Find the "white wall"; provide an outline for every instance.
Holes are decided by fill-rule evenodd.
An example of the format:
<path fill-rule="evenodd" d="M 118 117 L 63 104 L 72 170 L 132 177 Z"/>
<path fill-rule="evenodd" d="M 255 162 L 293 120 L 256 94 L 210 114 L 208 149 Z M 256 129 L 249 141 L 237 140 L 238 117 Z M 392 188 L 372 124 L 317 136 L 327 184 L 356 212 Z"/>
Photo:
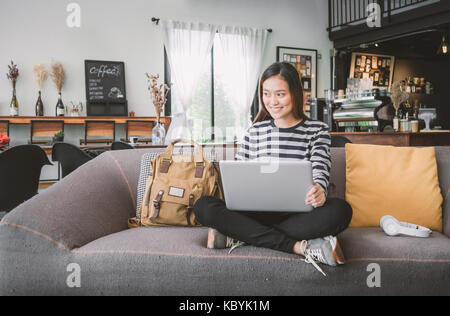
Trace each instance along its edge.
<path fill-rule="evenodd" d="M 148 95 L 145 72 L 163 74 L 164 70 L 163 46 L 158 26 L 150 21 L 151 17 L 196 21 L 256 27 L 272 28 L 273 32 L 269 36 L 263 67 L 270 65 L 276 58 L 276 46 L 282 46 L 318 49 L 323 58 L 318 61 L 318 86 L 319 96 L 323 96 L 323 90 L 329 88 L 330 76 L 329 50 L 333 48 L 326 31 L 328 21 L 327 0 L 110 0 L 0 0 L 0 116 L 9 114 L 9 104 L 11 97 L 11 86 L 5 75 L 8 70 L 7 66 L 11 59 L 18 64 L 20 75 L 17 85 L 17 95 L 20 105 L 20 115 L 31 116 L 35 114 L 34 105 L 37 98 L 37 88 L 32 70 L 33 65 L 43 63 L 49 68 L 52 61 L 61 61 L 66 72 L 66 82 L 63 88 L 63 100 L 66 105 L 71 101 L 85 101 L 84 59 L 91 59 L 125 61 L 127 98 L 129 102 L 129 111 L 135 111 L 137 116 L 153 116 L 155 112 Z M 47 79 L 42 88 L 45 115 L 54 115 L 57 98 L 57 92 L 51 80 Z M 70 2 L 77 2 L 81 7 L 81 28 L 69 28 L 66 24 L 66 19 L 69 14 L 65 9 Z"/>

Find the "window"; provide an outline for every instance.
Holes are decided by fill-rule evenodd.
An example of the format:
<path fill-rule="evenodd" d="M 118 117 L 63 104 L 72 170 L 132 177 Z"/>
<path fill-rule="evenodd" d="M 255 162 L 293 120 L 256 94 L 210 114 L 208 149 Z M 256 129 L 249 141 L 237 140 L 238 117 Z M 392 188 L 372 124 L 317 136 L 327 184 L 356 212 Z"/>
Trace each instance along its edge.
<path fill-rule="evenodd" d="M 232 142 L 238 140 L 241 136 L 245 120 L 250 119 L 245 117 L 237 117 L 233 108 L 233 96 L 232 89 L 228 88 L 227 82 L 231 78 L 226 78 L 224 70 L 227 65 L 221 55 L 220 44 L 217 34 L 213 46 L 202 71 L 202 75 L 200 79 L 193 97 L 191 106 L 187 114 L 191 128 L 193 140 L 199 142 Z M 172 84 L 165 110 L 165 115 L 169 115 L 180 111 L 181 107 L 179 99 L 177 96 L 177 87 Z M 251 120 L 255 117 L 259 108 L 257 93 L 257 87 L 255 87 L 255 95 L 251 110 Z M 167 56 L 165 53 L 165 80 L 168 85 L 171 81 L 172 76 Z M 242 75 L 237 73 L 236 76 Z"/>

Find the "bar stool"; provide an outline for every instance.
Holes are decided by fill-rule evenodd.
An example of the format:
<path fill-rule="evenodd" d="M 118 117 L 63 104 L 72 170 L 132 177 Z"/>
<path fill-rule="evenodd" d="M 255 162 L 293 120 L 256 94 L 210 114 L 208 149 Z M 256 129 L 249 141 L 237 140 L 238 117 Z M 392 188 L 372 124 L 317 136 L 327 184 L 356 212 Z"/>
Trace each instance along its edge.
<path fill-rule="evenodd" d="M 84 138 L 80 140 L 80 145 L 92 143 L 100 144 L 103 143 L 109 144 L 115 141 L 115 121 L 86 120 L 84 126 Z"/>
<path fill-rule="evenodd" d="M 148 143 L 152 141 L 152 130 L 155 124 L 155 121 L 135 120 L 126 120 L 126 137 L 124 140 L 122 137 L 121 141 L 126 142 L 130 142 L 130 137 L 138 137 L 138 142 L 143 142 Z"/>
<path fill-rule="evenodd" d="M 30 139 L 29 144 L 45 144 L 52 142 L 54 134 L 61 131 L 64 132 L 64 121 L 54 120 L 30 120 Z"/>
<path fill-rule="evenodd" d="M 3 134 L 9 136 L 9 121 L 7 120 L 0 120 L 0 134 Z"/>

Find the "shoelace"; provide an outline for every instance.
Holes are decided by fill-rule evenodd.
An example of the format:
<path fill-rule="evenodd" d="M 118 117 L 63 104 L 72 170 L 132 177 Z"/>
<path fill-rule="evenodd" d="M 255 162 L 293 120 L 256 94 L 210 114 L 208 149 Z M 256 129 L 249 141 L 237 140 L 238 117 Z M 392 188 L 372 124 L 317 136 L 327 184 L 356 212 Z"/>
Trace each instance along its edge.
<path fill-rule="evenodd" d="M 231 246 L 231 247 L 228 253 L 229 254 L 235 249 L 237 248 L 245 245 L 245 243 L 240 241 L 236 240 L 233 239 L 230 244 Z"/>
<path fill-rule="evenodd" d="M 319 272 L 321 272 L 325 277 L 326 275 L 322 269 L 320 268 L 316 262 L 316 260 L 320 262 L 324 262 L 325 261 L 321 252 L 320 249 L 316 249 L 310 250 L 309 249 L 305 251 L 305 258 L 304 262 L 312 264 Z"/>

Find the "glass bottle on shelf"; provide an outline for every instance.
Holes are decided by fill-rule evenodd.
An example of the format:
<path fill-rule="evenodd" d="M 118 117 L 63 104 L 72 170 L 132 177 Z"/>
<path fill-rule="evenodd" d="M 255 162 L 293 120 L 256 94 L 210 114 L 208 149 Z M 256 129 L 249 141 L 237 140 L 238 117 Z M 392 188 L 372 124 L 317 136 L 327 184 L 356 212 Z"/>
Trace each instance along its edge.
<path fill-rule="evenodd" d="M 18 116 L 19 114 L 19 104 L 17 100 L 15 87 L 13 90 L 13 95 L 10 104 L 10 116 Z"/>
<path fill-rule="evenodd" d="M 152 145 L 164 145 L 165 141 L 166 132 L 164 126 L 159 119 L 157 119 L 156 124 L 153 128 L 152 131 Z"/>
<path fill-rule="evenodd" d="M 65 110 L 64 105 L 62 101 L 61 92 L 59 92 L 58 101 L 56 105 L 56 116 L 64 116 L 65 114 Z"/>
<path fill-rule="evenodd" d="M 36 116 L 44 116 L 43 103 L 41 97 L 41 91 L 39 91 L 38 98 L 35 108 Z"/>
<path fill-rule="evenodd" d="M 399 130 L 399 123 L 398 110 L 395 110 L 395 114 L 393 118 L 393 128 L 395 132 L 398 132 Z"/>

